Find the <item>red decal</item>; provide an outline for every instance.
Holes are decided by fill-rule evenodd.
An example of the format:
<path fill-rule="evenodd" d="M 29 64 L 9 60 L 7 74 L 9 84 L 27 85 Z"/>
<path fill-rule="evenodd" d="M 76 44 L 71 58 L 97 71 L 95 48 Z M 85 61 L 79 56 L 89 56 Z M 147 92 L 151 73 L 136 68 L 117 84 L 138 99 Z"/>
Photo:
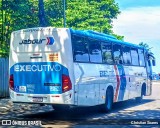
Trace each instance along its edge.
<path fill-rule="evenodd" d="M 118 70 L 116 65 L 114 65 L 115 72 L 116 74 L 117 84 L 116 91 L 114 99 L 114 103 L 115 102 L 117 101 L 118 93 L 120 85 L 120 79 L 118 74 Z"/>
<path fill-rule="evenodd" d="M 49 45 L 50 41 L 50 40 L 47 36 L 47 45 Z"/>

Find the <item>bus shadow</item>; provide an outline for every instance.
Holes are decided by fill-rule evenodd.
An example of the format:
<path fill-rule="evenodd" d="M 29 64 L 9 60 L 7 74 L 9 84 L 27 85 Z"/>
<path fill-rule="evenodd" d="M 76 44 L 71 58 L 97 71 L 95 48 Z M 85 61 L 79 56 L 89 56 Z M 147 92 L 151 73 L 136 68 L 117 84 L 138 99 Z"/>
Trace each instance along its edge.
<path fill-rule="evenodd" d="M 113 106 L 113 110 L 109 113 L 103 113 L 99 111 L 99 106 L 91 107 L 78 107 L 70 109 L 66 111 L 57 112 L 53 110 L 54 111 L 36 113 L 34 114 L 24 114 L 20 116 L 17 117 L 20 118 L 32 120 L 41 120 L 43 124 L 59 124 L 63 123 L 64 124 L 68 124 L 69 122 L 72 124 L 80 124 L 89 120 L 87 119 L 97 118 L 114 119 L 118 119 L 118 118 L 123 116 L 123 118 L 124 118 L 128 116 L 132 117 L 130 116 L 132 115 L 123 114 L 128 111 L 124 110 L 133 107 L 135 107 L 141 105 L 154 101 L 155 100 L 145 99 L 140 103 L 136 103 L 135 100 L 131 100 L 115 103 Z M 142 114 L 143 112 L 143 110 L 136 110 L 130 113 L 129 111 L 128 114 L 134 113 L 136 115 L 135 116 L 139 114 L 137 111 L 142 111 Z M 146 113 L 143 114 L 140 115 L 142 116 Z M 134 115 L 132 116 L 133 118 L 134 116 Z M 146 109 L 145 111 L 147 111 Z M 124 112 L 121 112 L 122 111 Z"/>
<path fill-rule="evenodd" d="M 139 103 L 134 100 L 135 99 L 130 99 L 130 100 L 118 102 L 113 104 L 113 111 L 111 112 L 116 111 L 118 111 L 122 109 L 127 109 L 128 108 L 137 106 L 142 105 L 147 103 L 152 102 L 155 100 L 153 99 L 145 99 L 143 100 Z"/>

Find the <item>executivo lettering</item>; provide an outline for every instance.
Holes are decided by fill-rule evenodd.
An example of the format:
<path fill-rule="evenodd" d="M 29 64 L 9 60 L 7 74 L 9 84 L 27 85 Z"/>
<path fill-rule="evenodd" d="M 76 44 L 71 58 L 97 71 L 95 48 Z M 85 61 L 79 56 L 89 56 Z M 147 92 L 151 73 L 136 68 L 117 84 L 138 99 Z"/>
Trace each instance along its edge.
<path fill-rule="evenodd" d="M 35 72 L 50 71 L 60 71 L 61 70 L 61 66 L 57 64 L 55 65 L 15 65 L 14 67 L 14 71 L 17 72 Z"/>

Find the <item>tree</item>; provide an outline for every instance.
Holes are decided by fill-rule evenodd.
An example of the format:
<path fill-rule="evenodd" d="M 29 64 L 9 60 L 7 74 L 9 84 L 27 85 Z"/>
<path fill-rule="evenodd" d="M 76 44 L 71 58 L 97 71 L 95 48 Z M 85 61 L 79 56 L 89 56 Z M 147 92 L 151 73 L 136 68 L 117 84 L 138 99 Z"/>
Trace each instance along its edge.
<path fill-rule="evenodd" d="M 67 17 L 67 27 L 71 27 L 77 29 L 81 29 L 92 30 L 109 34 L 113 33 L 112 28 L 112 19 L 116 18 L 117 16 L 120 12 L 118 7 L 118 3 L 117 5 L 114 0 L 76 0 L 68 0 L 67 5 L 66 15 Z"/>
<path fill-rule="evenodd" d="M 151 57 L 153 58 L 151 59 L 155 59 L 154 54 L 151 50 L 153 48 L 148 46 L 150 45 L 146 44 L 148 43 L 140 42 L 139 45 L 145 48 L 146 50 L 147 48 L 148 53 L 150 56 Z"/>
<path fill-rule="evenodd" d="M 149 47 L 149 45 L 147 43 L 141 42 L 138 44 L 148 50 L 148 52 L 152 53 L 153 54 L 151 51 L 152 47 Z"/>
<path fill-rule="evenodd" d="M 9 50 L 9 44 L 11 32 L 17 30 L 27 28 L 34 27 L 38 26 L 38 19 L 37 14 L 38 16 L 38 11 L 33 12 L 34 10 L 32 9 L 37 8 L 38 10 L 37 4 L 38 6 L 38 2 L 36 2 L 32 0 L 0 0 L 1 6 L 1 13 L 2 17 L 1 24 L 2 25 L 0 29 L 0 40 L 1 38 L 0 43 L 0 57 L 3 56 L 8 56 Z"/>
<path fill-rule="evenodd" d="M 63 27 L 63 1 L 61 0 L 48 0 L 46 1 L 45 1 L 44 5 L 45 9 L 45 13 L 47 24 L 47 26 L 59 27 Z"/>

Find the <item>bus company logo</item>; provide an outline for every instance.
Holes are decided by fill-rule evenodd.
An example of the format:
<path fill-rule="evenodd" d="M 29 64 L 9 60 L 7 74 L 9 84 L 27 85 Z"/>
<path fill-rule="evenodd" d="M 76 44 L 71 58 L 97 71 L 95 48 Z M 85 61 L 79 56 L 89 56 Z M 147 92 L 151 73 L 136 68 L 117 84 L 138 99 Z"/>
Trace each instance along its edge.
<path fill-rule="evenodd" d="M 44 42 L 42 41 L 47 41 L 46 45 L 53 45 L 54 43 L 54 38 L 52 37 L 46 37 L 46 39 L 32 39 L 34 40 L 29 39 L 21 40 L 23 41 L 19 42 L 20 45 L 25 44 L 41 44 Z"/>
<path fill-rule="evenodd" d="M 54 38 L 52 37 L 47 37 L 47 44 L 45 45 L 53 45 L 54 41 Z"/>
<path fill-rule="evenodd" d="M 34 40 L 26 39 L 28 40 L 23 40 L 20 42 L 19 43 L 20 45 L 25 44 L 43 44 L 41 43 L 47 39 L 32 39 Z"/>

